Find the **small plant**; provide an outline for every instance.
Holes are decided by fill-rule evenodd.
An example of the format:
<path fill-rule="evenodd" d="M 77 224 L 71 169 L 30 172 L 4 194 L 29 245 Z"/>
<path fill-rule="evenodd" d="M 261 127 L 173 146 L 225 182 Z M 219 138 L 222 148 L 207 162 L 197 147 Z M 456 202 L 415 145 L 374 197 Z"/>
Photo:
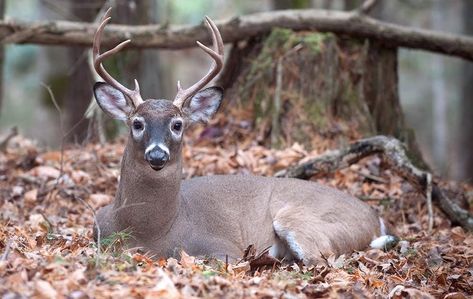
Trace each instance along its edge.
<path fill-rule="evenodd" d="M 131 238 L 131 231 L 127 229 L 126 230 L 115 232 L 100 241 L 100 246 L 103 252 L 104 253 L 108 253 L 113 254 L 119 252 L 121 252 L 126 241 Z"/>

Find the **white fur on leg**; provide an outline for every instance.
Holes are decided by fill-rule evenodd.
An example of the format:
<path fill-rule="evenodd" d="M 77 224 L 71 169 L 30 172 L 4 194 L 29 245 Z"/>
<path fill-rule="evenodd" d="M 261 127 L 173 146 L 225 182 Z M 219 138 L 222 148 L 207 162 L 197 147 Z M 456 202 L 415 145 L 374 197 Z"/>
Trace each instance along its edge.
<path fill-rule="evenodd" d="M 370 244 L 370 247 L 376 249 L 385 249 L 389 243 L 391 243 L 395 237 L 388 235 L 383 235 L 385 236 L 381 236 L 372 240 Z"/>
<path fill-rule="evenodd" d="M 304 254 L 302 249 L 298 243 L 296 242 L 294 232 L 286 230 L 277 222 L 275 220 L 273 223 L 273 227 L 275 231 L 279 238 L 284 239 L 292 254 L 295 258 L 299 260 L 303 260 L 304 258 Z"/>

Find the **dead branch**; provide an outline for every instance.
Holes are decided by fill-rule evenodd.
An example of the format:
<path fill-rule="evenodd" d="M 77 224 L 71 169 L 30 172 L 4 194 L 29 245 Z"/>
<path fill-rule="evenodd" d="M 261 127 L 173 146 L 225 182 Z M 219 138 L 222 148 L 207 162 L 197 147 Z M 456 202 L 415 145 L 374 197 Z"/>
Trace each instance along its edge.
<path fill-rule="evenodd" d="M 330 151 L 316 158 L 296 166 L 280 172 L 275 175 L 278 177 L 290 177 L 306 179 L 318 174 L 331 173 L 349 166 L 368 156 L 376 154 L 381 154 L 392 170 L 412 184 L 420 192 L 427 195 L 426 197 L 429 201 L 430 193 L 432 199 L 451 221 L 459 224 L 469 231 L 473 231 L 473 216 L 469 212 L 453 202 L 439 186 L 436 182 L 429 183 L 431 174 L 419 169 L 412 164 L 406 154 L 405 148 L 400 141 L 392 137 L 380 136 L 375 136 L 354 142 L 346 148 Z M 431 221 L 429 218 L 429 228 Z"/>
<path fill-rule="evenodd" d="M 275 27 L 280 27 L 298 30 L 314 30 L 344 34 L 359 38 L 373 39 L 393 47 L 402 47 L 425 50 L 461 57 L 473 61 L 473 38 L 465 36 L 407 27 L 379 21 L 357 12 L 348 12 L 311 9 L 313 10 L 288 10 L 265 12 L 236 17 L 225 21 L 216 22 L 225 42 L 230 43 L 266 33 Z M 92 23 L 86 23 L 62 21 L 23 22 L 17 21 L 1 21 L 0 26 L 0 38 L 2 44 L 19 43 L 77 46 L 91 46 L 93 35 L 97 25 Z M 139 48 L 152 48 L 179 49 L 195 46 L 196 39 L 207 43 L 209 38 L 205 26 L 202 24 L 197 26 L 144 25 L 140 26 L 110 25 L 105 31 L 103 39 L 104 46 L 110 46 L 126 39 L 131 39 L 130 47 Z M 369 11 L 371 5 L 369 0 L 367 5 Z"/>

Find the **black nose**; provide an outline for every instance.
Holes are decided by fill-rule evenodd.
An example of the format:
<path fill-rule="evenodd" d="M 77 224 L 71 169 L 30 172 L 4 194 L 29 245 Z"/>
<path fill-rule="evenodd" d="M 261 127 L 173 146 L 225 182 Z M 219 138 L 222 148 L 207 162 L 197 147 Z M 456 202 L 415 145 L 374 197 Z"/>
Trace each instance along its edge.
<path fill-rule="evenodd" d="M 145 158 L 153 169 L 158 170 L 162 169 L 169 159 L 169 155 L 164 151 L 158 148 L 155 148 L 155 149 L 145 153 Z"/>

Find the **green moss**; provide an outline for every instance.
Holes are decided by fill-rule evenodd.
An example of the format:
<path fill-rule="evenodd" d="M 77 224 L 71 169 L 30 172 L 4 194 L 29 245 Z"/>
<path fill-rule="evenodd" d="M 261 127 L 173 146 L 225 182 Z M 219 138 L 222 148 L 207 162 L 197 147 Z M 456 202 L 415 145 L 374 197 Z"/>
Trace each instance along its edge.
<path fill-rule="evenodd" d="M 316 62 L 320 60 L 319 55 L 327 48 L 323 45 L 337 37 L 330 33 L 308 32 L 295 32 L 289 29 L 275 27 L 262 43 L 261 51 L 251 61 L 243 82 L 239 87 L 240 100 L 242 104 L 248 103 L 253 106 L 254 126 L 260 126 L 276 117 L 281 118 L 282 115 L 274 115 L 288 112 L 283 107 L 280 112 L 274 111 L 273 103 L 276 80 L 276 68 L 278 60 L 282 57 L 286 58 L 283 62 L 283 80 L 281 104 L 287 103 L 300 109 L 301 116 L 298 124 L 290 133 L 296 141 L 304 143 L 308 131 L 315 127 L 324 127 L 328 124 L 327 113 L 327 101 L 319 99 L 316 93 L 305 94 L 300 85 L 300 80 L 306 80 L 306 73 L 300 75 L 291 72 L 301 67 L 298 59 L 299 55 L 308 59 L 306 64 L 309 69 Z M 284 143 L 284 139 L 282 135 L 276 140 L 272 134 L 271 145 L 276 148 Z M 286 74 L 286 67 L 290 70 Z M 295 83 L 288 86 L 288 82 Z M 309 74 L 314 70 L 308 70 Z M 294 50 L 297 46 L 297 52 Z M 303 97 L 311 97 L 307 99 Z"/>
<path fill-rule="evenodd" d="M 309 0 L 293 0 L 292 3 L 292 8 L 295 9 L 306 9 L 310 7 L 311 3 L 311 1 Z"/>
<path fill-rule="evenodd" d="M 302 39 L 302 42 L 308 47 L 310 51 L 316 54 L 320 53 L 322 51 L 324 43 L 326 43 L 328 39 L 331 39 L 336 37 L 331 33 L 319 33 L 315 32 L 317 33 L 309 33 L 304 35 Z"/>
<path fill-rule="evenodd" d="M 270 70 L 275 60 L 283 53 L 288 50 L 288 49 L 292 43 L 291 40 L 293 35 L 293 31 L 288 29 L 279 28 L 275 28 L 265 40 L 263 47 L 258 56 L 254 60 L 251 65 L 250 72 L 249 70 L 248 78 L 255 78 L 262 77 L 266 71 Z"/>

